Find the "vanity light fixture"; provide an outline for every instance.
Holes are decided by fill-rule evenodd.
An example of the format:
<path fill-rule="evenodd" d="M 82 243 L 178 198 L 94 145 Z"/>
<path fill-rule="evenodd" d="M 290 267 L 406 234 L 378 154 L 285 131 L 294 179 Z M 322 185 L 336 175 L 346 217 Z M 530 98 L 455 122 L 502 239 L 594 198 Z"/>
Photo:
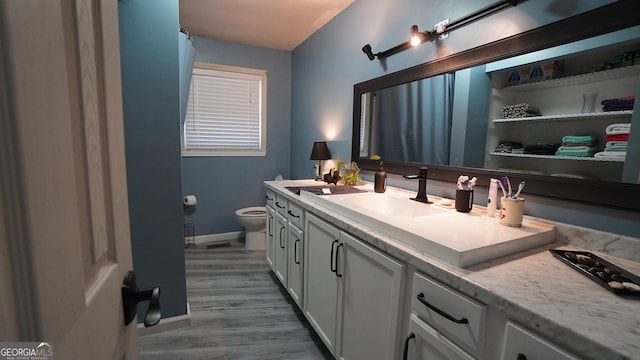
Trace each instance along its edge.
<path fill-rule="evenodd" d="M 397 53 L 418 45 L 424 42 L 431 41 L 434 39 L 432 35 L 429 31 L 420 32 L 417 25 L 412 25 L 409 40 L 396 46 L 382 52 L 374 53 L 372 51 L 371 44 L 366 44 L 361 50 L 366 54 L 370 61 L 372 61 L 376 58 L 381 59 L 388 57 Z"/>
<path fill-rule="evenodd" d="M 318 172 L 315 179 L 317 181 L 322 181 L 322 160 L 327 160 L 331 158 L 327 144 L 325 141 L 315 141 L 313 145 L 312 152 L 309 160 L 318 160 Z"/>
<path fill-rule="evenodd" d="M 414 24 L 411 28 L 410 44 L 414 47 L 426 42 L 431 41 L 434 39 L 432 32 L 427 31 L 421 32 L 418 30 L 418 26 Z"/>
<path fill-rule="evenodd" d="M 411 27 L 411 35 L 409 40 L 387 50 L 381 52 L 373 53 L 371 45 L 367 44 L 363 46 L 362 50 L 372 62 L 376 58 L 383 59 L 397 53 L 425 42 L 434 41 L 436 38 L 441 39 L 449 32 L 463 26 L 480 19 L 511 6 L 516 6 L 523 0 L 502 0 L 495 3 L 454 21 L 449 22 L 448 19 L 435 24 L 432 31 L 419 32 L 417 24 Z"/>

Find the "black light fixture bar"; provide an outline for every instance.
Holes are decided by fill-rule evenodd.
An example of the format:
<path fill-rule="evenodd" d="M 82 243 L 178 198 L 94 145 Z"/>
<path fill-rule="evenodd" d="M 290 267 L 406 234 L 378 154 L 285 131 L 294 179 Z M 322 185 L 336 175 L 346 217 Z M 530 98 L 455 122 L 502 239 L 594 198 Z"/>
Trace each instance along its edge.
<path fill-rule="evenodd" d="M 486 7 L 478 10 L 475 12 L 456 20 L 449 22 L 446 26 L 444 32 L 451 31 L 483 18 L 511 6 L 517 6 L 520 0 L 503 0 L 505 1 L 500 1 Z"/>
<path fill-rule="evenodd" d="M 447 24 L 439 31 L 435 27 L 432 32 L 429 31 L 421 32 L 426 42 L 434 40 L 434 35 L 440 35 L 480 19 L 511 6 L 517 6 L 521 0 L 503 0 L 488 6 L 468 15 Z M 363 46 L 362 51 L 366 54 L 370 61 L 373 61 L 375 58 L 382 59 L 403 51 L 413 47 L 409 39 L 407 41 L 381 52 L 373 53 L 370 43 Z M 412 33 L 414 29 L 417 31 L 417 26 L 412 26 Z"/>

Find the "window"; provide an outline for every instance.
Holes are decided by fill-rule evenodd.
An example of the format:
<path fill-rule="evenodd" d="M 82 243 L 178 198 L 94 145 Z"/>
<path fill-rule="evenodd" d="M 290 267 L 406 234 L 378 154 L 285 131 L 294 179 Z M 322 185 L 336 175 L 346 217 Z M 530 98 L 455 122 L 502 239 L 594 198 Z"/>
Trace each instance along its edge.
<path fill-rule="evenodd" d="M 183 156 L 266 156 L 266 71 L 254 69 L 199 63 L 194 66 L 182 138 Z"/>

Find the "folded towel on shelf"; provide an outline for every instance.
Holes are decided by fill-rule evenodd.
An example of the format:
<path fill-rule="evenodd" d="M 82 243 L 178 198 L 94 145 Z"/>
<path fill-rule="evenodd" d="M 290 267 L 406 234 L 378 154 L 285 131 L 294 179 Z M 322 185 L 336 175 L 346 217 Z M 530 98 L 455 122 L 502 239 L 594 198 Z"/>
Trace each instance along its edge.
<path fill-rule="evenodd" d="M 506 141 L 499 143 L 495 150 L 496 152 L 507 153 L 522 153 L 522 149 L 524 148 L 522 144 L 518 142 Z"/>
<path fill-rule="evenodd" d="M 626 157 L 626 151 L 601 151 L 603 152 L 598 152 L 594 154 L 594 157 L 600 158 L 613 159 L 625 159 Z"/>
<path fill-rule="evenodd" d="M 605 144 L 605 148 L 604 151 L 626 151 L 628 146 L 628 141 L 610 141 Z"/>
<path fill-rule="evenodd" d="M 562 138 L 562 143 L 574 143 L 584 143 L 597 142 L 598 138 L 596 136 L 592 135 L 567 135 Z"/>
<path fill-rule="evenodd" d="M 516 118 L 523 117 L 540 116 L 542 115 L 539 109 L 526 103 L 521 103 L 519 104 L 503 106 L 502 110 L 503 118 Z"/>
<path fill-rule="evenodd" d="M 604 133 L 612 135 L 617 134 L 629 134 L 631 126 L 631 124 L 629 123 L 615 123 L 607 126 Z"/>
<path fill-rule="evenodd" d="M 628 133 L 626 134 L 607 134 L 605 135 L 605 139 L 607 142 L 612 141 L 628 141 L 629 139 L 629 135 Z"/>
<path fill-rule="evenodd" d="M 607 112 L 608 111 L 614 111 L 633 110 L 635 96 L 626 96 L 628 97 L 623 97 L 603 100 L 601 103 L 603 106 L 603 111 Z"/>
<path fill-rule="evenodd" d="M 539 143 L 535 144 L 526 144 L 524 148 L 524 154 L 545 155 L 554 155 L 557 150 L 561 144 L 557 143 Z"/>
<path fill-rule="evenodd" d="M 586 157 L 590 157 L 594 155 L 597 151 L 597 147 L 581 146 L 560 146 L 554 155 L 559 156 L 567 156 Z"/>

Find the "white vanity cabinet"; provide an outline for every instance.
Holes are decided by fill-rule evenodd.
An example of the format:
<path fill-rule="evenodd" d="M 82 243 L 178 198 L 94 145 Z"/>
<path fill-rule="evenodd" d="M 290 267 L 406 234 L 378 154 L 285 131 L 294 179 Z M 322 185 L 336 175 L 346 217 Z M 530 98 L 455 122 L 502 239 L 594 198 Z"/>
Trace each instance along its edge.
<path fill-rule="evenodd" d="M 303 312 L 331 353 L 336 354 L 337 322 L 338 290 L 339 278 L 335 273 L 335 258 L 336 250 L 340 237 L 341 230 L 310 213 L 306 214 L 304 232 L 305 236 L 304 249 L 304 287 Z"/>
<path fill-rule="evenodd" d="M 474 358 L 456 345 L 436 330 L 418 318 L 416 314 L 410 314 L 409 335 L 405 341 L 403 356 L 403 360 L 411 359 L 422 360 L 474 360 Z"/>
<path fill-rule="evenodd" d="M 408 336 L 405 340 L 405 346 L 410 352 L 405 351 L 407 359 L 475 359 L 474 355 L 481 358 L 485 337 L 488 310 L 487 306 L 453 290 L 419 273 L 414 273 L 411 295 L 411 311 Z"/>
<path fill-rule="evenodd" d="M 303 275 L 304 241 L 303 231 L 305 212 L 301 207 L 290 201 L 282 194 L 267 189 L 267 249 L 266 253 L 267 263 L 298 306 L 302 308 L 303 288 Z"/>
<path fill-rule="evenodd" d="M 304 247 L 304 232 L 292 223 L 289 221 L 288 230 L 288 237 L 287 246 L 288 250 L 287 275 L 287 291 L 298 306 L 298 307 L 302 308 L 303 304 L 303 269 Z"/>
<path fill-rule="evenodd" d="M 288 225 L 286 246 L 287 254 L 287 278 L 286 289 L 298 306 L 302 308 L 303 294 L 304 238 L 304 234 L 303 230 L 304 224 L 305 212 L 302 208 L 291 201 L 287 201 L 287 217 Z"/>
<path fill-rule="evenodd" d="M 304 309 L 305 315 L 334 356 L 338 359 L 350 360 L 367 359 L 394 359 L 396 353 L 404 272 L 404 265 L 327 222 L 311 214 L 307 214 L 305 222 L 305 286 Z"/>
<path fill-rule="evenodd" d="M 343 246 L 336 251 L 336 257 L 338 257 L 336 273 L 340 275 L 339 300 L 340 331 L 341 337 L 339 354 L 338 358 L 346 360 L 373 359 L 394 359 L 396 354 L 396 346 L 398 338 L 404 273 L 404 267 L 401 263 L 343 231 L 340 240 Z"/>
<path fill-rule="evenodd" d="M 266 208 L 267 220 L 266 227 L 267 225 L 266 234 L 266 260 L 268 264 L 272 271 L 276 272 L 275 265 L 275 258 L 276 244 L 274 235 L 276 211 L 273 207 L 269 205 L 269 197 L 267 194 L 267 204 Z"/>
<path fill-rule="evenodd" d="M 288 220 L 279 213 L 276 213 L 275 218 L 274 234 L 275 252 L 274 260 L 275 266 L 274 272 L 285 288 L 287 284 L 288 250 L 287 238 L 288 228 Z"/>
<path fill-rule="evenodd" d="M 502 360 L 577 360 L 580 359 L 566 352 L 552 343 L 508 320 L 506 327 L 504 351 L 503 349 Z"/>

